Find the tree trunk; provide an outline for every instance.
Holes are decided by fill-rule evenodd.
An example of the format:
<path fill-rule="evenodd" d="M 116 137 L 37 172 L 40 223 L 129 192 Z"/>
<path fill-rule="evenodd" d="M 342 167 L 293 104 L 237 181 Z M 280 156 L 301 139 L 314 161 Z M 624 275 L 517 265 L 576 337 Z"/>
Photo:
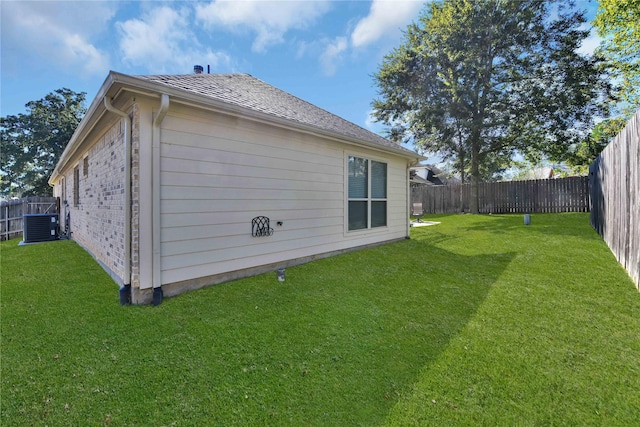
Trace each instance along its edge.
<path fill-rule="evenodd" d="M 460 191 L 460 212 L 464 214 L 464 192 L 463 190 L 465 182 L 465 161 L 464 152 L 460 152 L 462 153 L 459 153 L 460 165 L 459 169 L 460 169 L 461 184 Z"/>
<path fill-rule="evenodd" d="M 472 132 L 471 141 L 472 150 L 471 151 L 471 177 L 472 179 L 470 197 L 470 213 L 474 214 L 478 214 L 479 210 L 478 189 L 480 180 L 479 175 L 480 135 L 479 131 L 474 129 Z"/>
<path fill-rule="evenodd" d="M 474 165 L 475 161 L 472 161 L 472 177 L 470 197 L 470 213 L 475 214 L 479 214 L 478 192 L 479 182 L 479 178 L 477 174 L 473 172 Z"/>

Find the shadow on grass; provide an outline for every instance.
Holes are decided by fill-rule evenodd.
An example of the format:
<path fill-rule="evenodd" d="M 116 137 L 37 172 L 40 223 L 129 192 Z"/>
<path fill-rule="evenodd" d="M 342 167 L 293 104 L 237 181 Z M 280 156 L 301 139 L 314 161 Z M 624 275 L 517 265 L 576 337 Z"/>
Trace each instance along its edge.
<path fill-rule="evenodd" d="M 226 365 L 225 371 L 240 373 L 241 383 L 237 377 L 216 378 L 220 389 L 213 399 L 226 401 L 225 406 L 244 411 L 242 420 L 229 413 L 219 421 L 247 422 L 256 424 L 353 425 L 374 425 L 383 421 L 400 396 L 409 390 L 422 368 L 436 358 L 481 305 L 491 286 L 513 258 L 513 254 L 463 256 L 432 246 L 425 240 L 416 239 L 323 260 L 287 270 L 287 281 L 277 286 L 271 275 L 228 284 L 207 291 L 207 297 L 190 294 L 175 300 L 176 304 L 203 317 L 207 311 L 217 313 L 214 330 L 232 332 L 222 337 L 216 332 L 211 338 L 199 337 L 211 351 L 202 363 L 214 370 Z M 237 390 L 239 386 L 249 398 L 242 402 L 230 397 L 224 390 Z"/>
<path fill-rule="evenodd" d="M 494 283 L 514 257 L 513 253 L 466 256 L 438 248 L 419 232 L 414 239 L 327 259 L 288 269 L 286 282 L 280 284 L 271 273 L 170 298 L 158 307 L 118 307 L 117 289 L 82 252 L 66 245 L 74 256 L 65 256 L 64 279 L 55 274 L 57 253 L 50 253 L 51 271 L 38 272 L 38 277 L 57 277 L 56 287 L 45 290 L 45 284 L 3 283 L 3 317 L 2 414 L 17 425 L 99 423 L 166 425 L 176 421 L 194 425 L 371 425 L 382 423 L 399 398 L 410 390 L 421 370 L 435 360 L 475 313 Z M 27 257 L 11 257 L 13 263 L 23 262 L 26 270 L 30 262 Z"/>

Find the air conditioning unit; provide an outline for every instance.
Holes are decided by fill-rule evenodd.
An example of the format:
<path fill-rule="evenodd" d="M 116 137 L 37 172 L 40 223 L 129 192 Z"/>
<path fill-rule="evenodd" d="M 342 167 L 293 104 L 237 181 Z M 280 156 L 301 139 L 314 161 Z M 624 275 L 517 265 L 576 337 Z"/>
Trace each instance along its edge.
<path fill-rule="evenodd" d="M 23 217 L 23 239 L 24 243 L 29 243 L 49 241 L 57 239 L 58 235 L 58 214 L 25 214 Z"/>

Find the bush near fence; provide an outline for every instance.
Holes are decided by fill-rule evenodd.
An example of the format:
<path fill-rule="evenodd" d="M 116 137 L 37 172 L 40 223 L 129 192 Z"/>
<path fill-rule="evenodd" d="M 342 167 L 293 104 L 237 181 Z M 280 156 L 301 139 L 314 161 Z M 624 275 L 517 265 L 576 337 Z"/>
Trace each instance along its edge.
<path fill-rule="evenodd" d="M 478 188 L 479 208 L 479 213 L 546 213 L 569 212 L 589 212 L 589 177 L 572 177 L 556 179 L 481 183 Z M 469 203 L 471 188 L 471 183 L 460 185 L 434 186 L 421 186 L 412 188 L 412 203 L 421 202 L 426 213 L 452 213 L 469 212 Z"/>
<path fill-rule="evenodd" d="M 0 202 L 0 240 L 6 240 L 21 236 L 23 232 L 23 215 L 28 214 L 34 214 L 55 213 L 59 212 L 58 199 L 55 197 L 42 197 L 34 196 L 29 198 L 16 199 Z"/>
<path fill-rule="evenodd" d="M 638 110 L 626 126 L 607 146 L 590 167 L 590 180 L 592 205 L 591 212 L 591 225 L 603 238 L 621 264 L 628 272 L 640 291 L 640 110 Z"/>

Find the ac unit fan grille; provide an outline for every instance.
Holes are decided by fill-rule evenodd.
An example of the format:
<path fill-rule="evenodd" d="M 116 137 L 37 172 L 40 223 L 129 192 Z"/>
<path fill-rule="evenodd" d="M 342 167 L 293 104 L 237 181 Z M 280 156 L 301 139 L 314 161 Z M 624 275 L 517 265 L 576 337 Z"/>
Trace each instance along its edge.
<path fill-rule="evenodd" d="M 55 240 L 57 238 L 58 216 L 57 214 L 35 214 L 31 215 L 23 215 L 23 239 L 25 243 L 31 243 Z"/>

